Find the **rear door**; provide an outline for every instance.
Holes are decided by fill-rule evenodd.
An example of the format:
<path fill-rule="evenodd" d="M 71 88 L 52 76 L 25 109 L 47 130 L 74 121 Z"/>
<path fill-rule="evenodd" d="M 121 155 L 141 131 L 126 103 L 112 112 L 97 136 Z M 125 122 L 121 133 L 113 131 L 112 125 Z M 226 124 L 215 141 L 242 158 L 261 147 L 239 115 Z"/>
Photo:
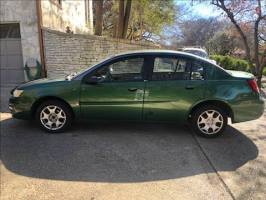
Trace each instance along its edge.
<path fill-rule="evenodd" d="M 205 85 L 204 78 L 205 74 L 204 67 L 200 62 L 183 57 L 172 56 L 157 56 L 153 57 L 153 66 L 150 74 L 149 79 L 146 83 L 145 95 L 144 102 L 144 119 L 151 121 L 185 121 L 188 115 L 188 112 L 192 105 L 198 101 L 203 98 L 204 94 Z"/>

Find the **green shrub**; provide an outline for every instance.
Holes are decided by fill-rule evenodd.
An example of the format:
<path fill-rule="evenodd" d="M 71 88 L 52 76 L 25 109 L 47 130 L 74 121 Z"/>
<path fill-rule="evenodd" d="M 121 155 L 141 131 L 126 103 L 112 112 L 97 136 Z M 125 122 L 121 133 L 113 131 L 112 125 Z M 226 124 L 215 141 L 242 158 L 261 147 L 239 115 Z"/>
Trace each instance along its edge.
<path fill-rule="evenodd" d="M 263 75 L 266 76 L 266 66 L 264 66 L 263 71 Z"/>
<path fill-rule="evenodd" d="M 251 70 L 247 61 L 242 59 L 238 59 L 233 57 L 228 56 L 216 55 L 211 55 L 210 58 L 216 61 L 218 65 L 219 65 L 225 69 L 229 70 L 233 70 L 244 71 L 251 72 Z"/>

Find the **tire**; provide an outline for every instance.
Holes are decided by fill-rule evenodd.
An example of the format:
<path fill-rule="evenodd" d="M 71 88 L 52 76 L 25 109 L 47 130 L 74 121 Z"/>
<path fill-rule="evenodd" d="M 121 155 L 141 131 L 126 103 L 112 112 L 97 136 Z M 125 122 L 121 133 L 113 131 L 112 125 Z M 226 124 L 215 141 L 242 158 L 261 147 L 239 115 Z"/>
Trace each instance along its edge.
<path fill-rule="evenodd" d="M 197 109 L 192 113 L 191 122 L 193 129 L 198 135 L 209 138 L 216 137 L 222 134 L 226 126 L 227 126 L 228 118 L 226 114 L 223 110 L 218 107 L 211 105 L 207 105 L 200 107 Z"/>
<path fill-rule="evenodd" d="M 35 116 L 36 121 L 40 124 L 38 125 L 47 132 L 52 133 L 60 133 L 64 131 L 68 128 L 69 128 L 72 123 L 73 115 L 72 117 L 72 112 L 68 105 L 60 101 L 56 100 L 48 100 L 41 104 L 37 109 Z"/>

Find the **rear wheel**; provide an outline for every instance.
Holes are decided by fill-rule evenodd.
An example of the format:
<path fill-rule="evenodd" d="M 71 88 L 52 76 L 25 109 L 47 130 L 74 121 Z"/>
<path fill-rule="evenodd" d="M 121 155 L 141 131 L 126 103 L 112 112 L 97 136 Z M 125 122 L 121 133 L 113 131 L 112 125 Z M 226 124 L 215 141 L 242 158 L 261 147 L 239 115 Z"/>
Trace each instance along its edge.
<path fill-rule="evenodd" d="M 64 103 L 60 101 L 55 100 L 51 100 L 43 103 L 38 107 L 36 114 L 36 119 L 39 123 L 40 126 L 46 131 L 52 133 L 57 133 L 62 132 L 68 128 L 71 124 L 72 120 L 72 113 L 69 107 Z"/>
<path fill-rule="evenodd" d="M 197 109 L 192 115 L 192 120 L 191 120 L 194 131 L 199 135 L 205 137 L 216 137 L 222 134 L 222 133 L 227 125 L 227 116 L 225 112 L 221 109 L 215 106 L 211 105 L 207 105 Z"/>

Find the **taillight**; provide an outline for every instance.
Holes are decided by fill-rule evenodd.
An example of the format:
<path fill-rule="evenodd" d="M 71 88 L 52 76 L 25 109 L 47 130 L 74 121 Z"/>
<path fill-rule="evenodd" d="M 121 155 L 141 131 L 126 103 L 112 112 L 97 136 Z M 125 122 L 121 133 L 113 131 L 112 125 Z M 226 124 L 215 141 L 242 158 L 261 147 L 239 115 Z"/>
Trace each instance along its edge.
<path fill-rule="evenodd" d="M 248 83 L 250 87 L 254 92 L 259 93 L 259 88 L 255 79 L 254 79 L 247 80 Z"/>

